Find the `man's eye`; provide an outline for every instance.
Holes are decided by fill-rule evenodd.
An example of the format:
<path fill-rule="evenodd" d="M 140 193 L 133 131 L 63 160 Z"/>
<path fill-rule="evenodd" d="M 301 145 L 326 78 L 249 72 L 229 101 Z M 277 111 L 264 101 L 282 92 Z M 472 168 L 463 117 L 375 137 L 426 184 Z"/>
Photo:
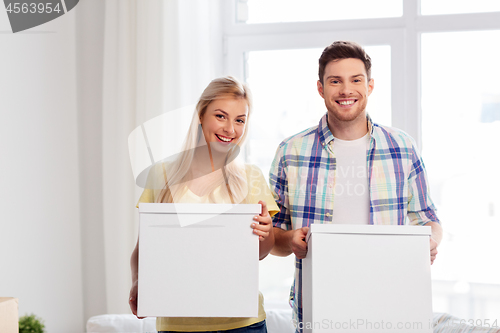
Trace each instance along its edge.
<path fill-rule="evenodd" d="M 360 79 L 356 79 L 355 78 L 354 82 L 358 83 L 362 81 Z"/>
<path fill-rule="evenodd" d="M 337 80 L 332 80 L 331 83 L 333 84 L 337 84 L 340 82 Z"/>

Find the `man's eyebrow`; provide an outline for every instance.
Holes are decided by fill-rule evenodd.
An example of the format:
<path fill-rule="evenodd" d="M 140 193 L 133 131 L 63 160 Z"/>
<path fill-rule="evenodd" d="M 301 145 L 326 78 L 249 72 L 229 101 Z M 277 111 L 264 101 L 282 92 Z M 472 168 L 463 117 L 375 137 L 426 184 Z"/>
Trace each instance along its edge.
<path fill-rule="evenodd" d="M 332 75 L 330 76 L 329 77 L 328 75 L 327 80 L 332 78 L 337 79 L 342 79 L 342 76 L 338 76 Z M 362 76 L 360 77 L 365 77 L 365 74 L 359 73 L 361 74 L 352 75 L 351 78 L 359 77 Z"/>

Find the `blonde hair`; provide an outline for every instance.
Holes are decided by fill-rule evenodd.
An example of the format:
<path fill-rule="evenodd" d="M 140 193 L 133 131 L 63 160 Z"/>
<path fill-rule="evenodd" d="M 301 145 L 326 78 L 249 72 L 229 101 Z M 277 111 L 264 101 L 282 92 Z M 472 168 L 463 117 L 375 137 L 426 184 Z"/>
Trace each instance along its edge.
<path fill-rule="evenodd" d="M 245 201 L 248 191 L 245 168 L 235 159 L 239 152 L 239 148 L 244 142 L 247 136 L 248 130 L 248 122 L 252 108 L 252 101 L 251 94 L 248 87 L 233 77 L 227 76 L 212 80 L 202 93 L 196 106 L 188 133 L 184 142 L 182 152 L 173 162 L 167 164 L 162 162 L 162 167 L 164 183 L 163 187 L 155 201 L 158 202 L 176 202 L 187 190 L 186 186 L 175 186 L 185 181 L 191 166 L 195 152 L 200 143 L 205 141 L 200 139 L 204 136 L 201 130 L 200 120 L 206 112 L 208 106 L 212 101 L 225 98 L 240 98 L 245 100 L 248 106 L 248 110 L 246 128 L 237 145 L 234 145 L 229 151 L 226 160 L 228 162 L 222 169 L 225 178 L 208 185 L 210 202 L 215 202 L 213 194 L 214 190 L 225 182 L 228 192 L 221 192 L 229 198 L 235 203 L 241 203 Z"/>

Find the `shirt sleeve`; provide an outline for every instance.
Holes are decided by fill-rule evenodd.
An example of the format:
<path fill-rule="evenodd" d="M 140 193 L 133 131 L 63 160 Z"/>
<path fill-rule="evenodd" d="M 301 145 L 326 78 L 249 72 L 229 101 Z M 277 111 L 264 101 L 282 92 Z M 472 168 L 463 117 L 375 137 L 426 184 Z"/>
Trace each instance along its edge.
<path fill-rule="evenodd" d="M 279 209 L 277 205 L 261 171 L 257 166 L 253 165 L 247 165 L 246 168 L 249 191 L 249 198 L 248 203 L 258 203 L 260 200 L 265 201 L 270 215 L 272 216 L 278 213 Z"/>
<path fill-rule="evenodd" d="M 288 208 L 288 186 L 286 170 L 285 157 L 283 145 L 280 145 L 271 166 L 269 177 L 270 188 L 279 210 L 277 214 L 273 216 L 273 226 L 286 230 L 291 230 L 292 228 L 289 209 Z"/>
<path fill-rule="evenodd" d="M 424 225 L 430 222 L 435 222 L 440 223 L 440 222 L 436 214 L 436 209 L 430 197 L 427 175 L 423 161 L 418 151 L 413 146 L 413 153 L 411 169 L 409 176 L 408 215 L 411 225 Z"/>
<path fill-rule="evenodd" d="M 166 169 L 166 165 L 161 162 L 153 165 L 149 169 L 146 181 L 142 186 L 145 188 L 139 199 L 136 206 L 138 209 L 139 203 L 154 203 L 157 196 L 164 187 L 165 186 L 166 178 L 164 170 Z"/>
<path fill-rule="evenodd" d="M 136 208 L 138 208 L 140 203 L 153 203 L 154 201 L 154 190 L 152 189 L 144 189 L 144 190 L 139 199 L 136 205 Z"/>

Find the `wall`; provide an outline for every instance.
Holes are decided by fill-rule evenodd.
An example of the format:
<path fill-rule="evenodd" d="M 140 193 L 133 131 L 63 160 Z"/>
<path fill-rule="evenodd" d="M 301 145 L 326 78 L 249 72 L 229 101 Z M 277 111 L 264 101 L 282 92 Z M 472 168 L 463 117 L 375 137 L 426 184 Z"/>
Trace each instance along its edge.
<path fill-rule="evenodd" d="M 44 319 L 48 332 L 68 332 L 83 331 L 81 250 L 79 204 L 79 179 L 76 90 L 75 15 L 74 10 L 53 21 L 25 32 L 12 34 L 5 10 L 0 10 L 0 112 L 0 210 L 2 214 L 0 220 L 0 295 L 19 297 L 19 314 L 34 313 Z"/>

